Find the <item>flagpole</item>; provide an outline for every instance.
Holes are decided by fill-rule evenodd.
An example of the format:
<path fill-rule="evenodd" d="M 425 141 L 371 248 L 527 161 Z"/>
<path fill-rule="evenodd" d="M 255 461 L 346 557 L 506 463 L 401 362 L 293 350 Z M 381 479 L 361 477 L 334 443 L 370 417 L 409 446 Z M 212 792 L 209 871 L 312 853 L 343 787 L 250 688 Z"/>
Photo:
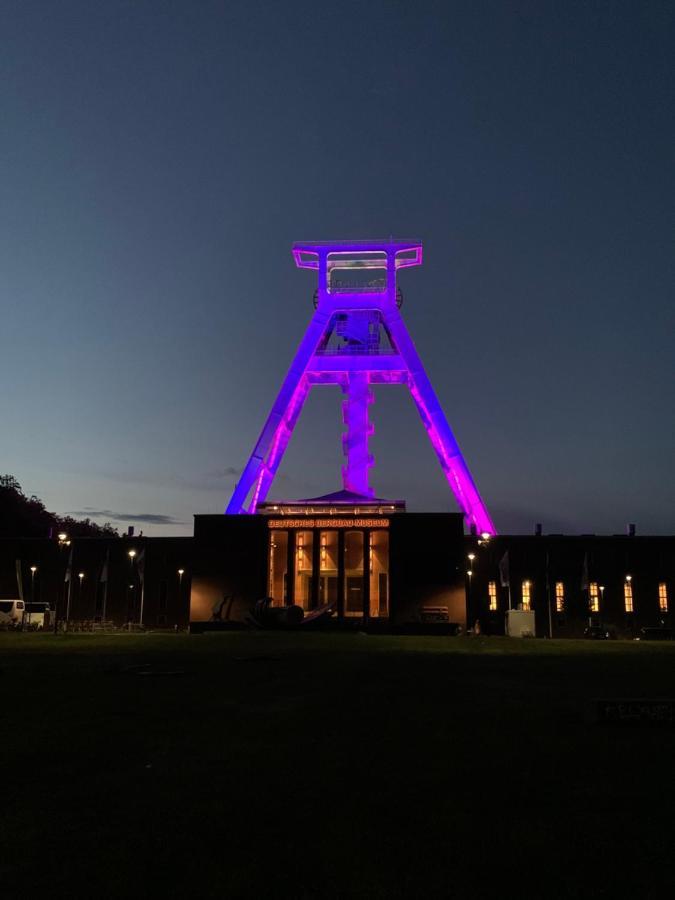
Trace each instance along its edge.
<path fill-rule="evenodd" d="M 72 581 L 72 574 L 68 581 L 67 603 L 66 614 L 66 631 L 68 630 L 70 614 L 71 597 Z"/>
<path fill-rule="evenodd" d="M 499 563 L 499 571 L 500 583 L 502 587 L 508 587 L 508 610 L 512 609 L 511 585 L 510 572 L 508 549 L 503 555 Z"/>
<path fill-rule="evenodd" d="M 108 579 L 109 581 L 109 547 L 106 552 L 106 555 L 100 577 L 100 581 L 102 581 L 104 585 L 103 593 L 102 608 L 101 623 L 103 627 L 105 626 L 107 607 Z"/>
<path fill-rule="evenodd" d="M 137 561 L 137 569 L 140 586 L 140 601 L 139 626 L 142 627 L 143 623 L 144 601 L 145 569 L 145 565 L 146 561 L 145 557 L 146 547 L 144 546 L 139 555 Z"/>
<path fill-rule="evenodd" d="M 549 637 L 551 640 L 553 636 L 552 631 L 552 617 L 551 598 L 550 585 L 549 562 L 549 554 L 547 550 L 546 555 L 546 586 L 548 610 L 549 628 Z"/>
<path fill-rule="evenodd" d="M 102 608 L 102 624 L 105 625 L 106 618 L 107 604 L 107 596 L 108 584 L 107 579 L 104 585 L 104 590 Z"/>
<path fill-rule="evenodd" d="M 67 603 L 66 608 L 66 614 L 65 631 L 68 631 L 69 625 L 72 588 L 72 573 L 73 565 L 74 547 L 71 545 L 66 572 L 66 579 L 68 582 Z"/>

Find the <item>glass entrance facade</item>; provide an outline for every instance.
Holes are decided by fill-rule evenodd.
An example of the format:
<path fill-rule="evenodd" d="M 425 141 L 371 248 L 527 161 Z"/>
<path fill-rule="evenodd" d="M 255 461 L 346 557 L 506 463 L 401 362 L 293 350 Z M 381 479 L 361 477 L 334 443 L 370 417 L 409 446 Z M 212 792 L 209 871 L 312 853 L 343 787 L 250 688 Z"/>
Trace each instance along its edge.
<path fill-rule="evenodd" d="M 268 539 L 268 590 L 275 606 L 299 605 L 307 612 L 331 605 L 339 618 L 383 619 L 389 617 L 389 528 L 372 528 L 344 527 L 334 528 L 312 527 L 280 527 L 282 523 L 270 522 Z"/>

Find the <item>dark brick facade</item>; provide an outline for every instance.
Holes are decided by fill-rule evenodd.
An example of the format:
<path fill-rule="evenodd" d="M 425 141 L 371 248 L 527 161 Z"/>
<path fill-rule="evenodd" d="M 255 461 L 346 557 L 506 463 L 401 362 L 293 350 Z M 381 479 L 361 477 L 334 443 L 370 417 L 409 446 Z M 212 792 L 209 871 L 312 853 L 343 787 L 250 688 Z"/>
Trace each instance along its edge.
<path fill-rule="evenodd" d="M 449 621 L 470 628 L 478 621 L 482 632 L 502 635 L 510 590 L 500 583 L 499 565 L 507 553 L 512 607 L 521 605 L 523 582 L 528 581 L 537 637 L 579 637 L 590 624 L 607 627 L 618 637 L 638 637 L 642 628 L 671 627 L 675 602 L 675 536 L 501 536 L 485 541 L 463 534 L 461 515 L 396 513 L 390 516 L 390 602 L 388 626 L 423 625 L 429 608 L 447 609 Z M 36 566 L 35 599 L 58 607 L 58 617 L 65 620 L 69 592 L 71 622 L 97 622 L 104 619 L 119 627 L 140 621 L 141 592 L 143 596 L 143 626 L 150 628 L 187 628 L 189 621 L 208 621 L 224 600 L 230 621 L 244 621 L 253 603 L 267 594 L 268 532 L 266 516 L 208 516 L 196 516 L 194 538 L 82 538 L 61 549 L 55 539 L 0 540 L 0 593 L 5 598 L 17 594 L 16 561 L 20 561 L 24 599 L 31 600 L 31 566 Z M 588 586 L 591 582 L 602 586 L 598 612 L 590 610 Z M 633 612 L 627 612 L 624 593 L 627 574 L 631 577 Z M 564 600 L 562 612 L 556 609 L 555 583 L 563 584 Z M 490 581 L 494 586 L 497 609 L 490 609 Z M 667 610 L 659 598 L 659 585 L 667 598 Z M 107 559 L 107 582 L 101 579 Z M 70 567 L 71 582 L 64 580 Z"/>

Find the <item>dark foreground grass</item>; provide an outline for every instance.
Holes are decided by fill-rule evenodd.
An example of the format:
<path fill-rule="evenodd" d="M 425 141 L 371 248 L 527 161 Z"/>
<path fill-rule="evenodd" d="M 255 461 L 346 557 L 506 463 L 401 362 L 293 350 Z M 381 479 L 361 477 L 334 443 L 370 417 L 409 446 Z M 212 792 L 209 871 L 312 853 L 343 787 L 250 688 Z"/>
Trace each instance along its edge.
<path fill-rule="evenodd" d="M 588 713 L 594 697 L 675 697 L 675 645 L 252 633 L 210 636 L 65 636 L 0 635 L 2 816 L 0 893 L 5 897 L 295 897 L 299 898 L 514 897 L 666 897 L 674 889 L 675 729 L 599 726 Z M 148 663 L 151 675 L 130 668 Z"/>

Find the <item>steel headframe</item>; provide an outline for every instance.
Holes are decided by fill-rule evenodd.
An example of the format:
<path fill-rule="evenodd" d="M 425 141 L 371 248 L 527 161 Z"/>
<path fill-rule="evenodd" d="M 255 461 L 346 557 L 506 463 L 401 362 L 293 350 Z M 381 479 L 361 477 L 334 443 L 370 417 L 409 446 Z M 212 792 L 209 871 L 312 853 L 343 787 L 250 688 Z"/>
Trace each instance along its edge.
<path fill-rule="evenodd" d="M 318 273 L 318 287 L 315 297 L 315 310 L 257 442 L 237 484 L 226 510 L 228 514 L 254 513 L 260 503 L 264 502 L 311 387 L 318 384 L 340 385 L 344 395 L 343 414 L 347 430 L 342 438 L 346 462 L 342 471 L 344 489 L 372 498 L 368 472 L 374 460 L 368 451 L 368 438 L 374 431 L 369 419 L 369 407 L 373 400 L 372 384 L 405 384 L 409 388 L 445 476 L 470 528 L 478 533 L 496 534 L 495 527 L 481 498 L 400 313 L 396 282 L 397 269 L 422 264 L 422 242 L 389 239 L 384 241 L 298 242 L 292 248 L 297 267 L 315 269 Z"/>

